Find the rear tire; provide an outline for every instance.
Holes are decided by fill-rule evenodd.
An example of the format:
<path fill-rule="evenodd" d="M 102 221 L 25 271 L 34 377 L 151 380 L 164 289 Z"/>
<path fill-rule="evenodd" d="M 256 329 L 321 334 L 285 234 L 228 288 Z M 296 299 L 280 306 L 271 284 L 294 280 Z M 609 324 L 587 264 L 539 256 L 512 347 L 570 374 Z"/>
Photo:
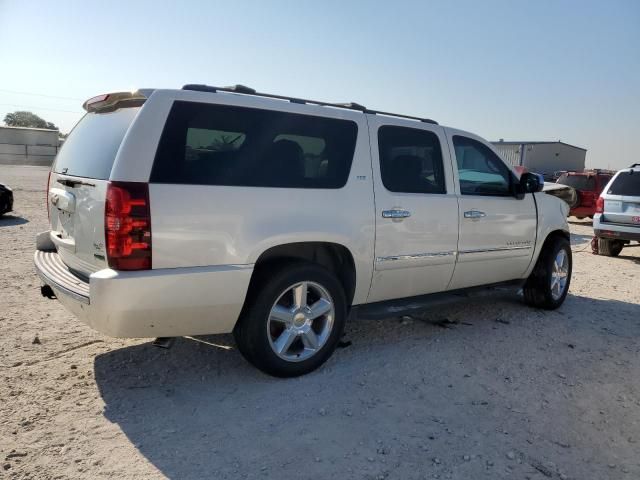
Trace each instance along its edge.
<path fill-rule="evenodd" d="M 566 238 L 559 236 L 548 240 L 545 244 L 532 273 L 527 280 L 523 289 L 525 303 L 532 307 L 552 310 L 558 308 L 564 301 L 568 292 L 571 278 L 572 266 L 572 258 L 570 244 Z"/>
<path fill-rule="evenodd" d="M 600 255 L 614 257 L 618 256 L 621 252 L 623 248 L 624 244 L 621 240 L 615 240 L 600 238 L 598 238 L 598 251 Z"/>
<path fill-rule="evenodd" d="M 251 290 L 234 331 L 234 336 L 240 352 L 253 365 L 268 374 L 278 377 L 293 377 L 309 373 L 323 364 L 333 353 L 343 332 L 347 315 L 347 302 L 342 285 L 331 272 L 315 264 L 295 262 L 277 269 L 263 269 L 252 282 Z"/>

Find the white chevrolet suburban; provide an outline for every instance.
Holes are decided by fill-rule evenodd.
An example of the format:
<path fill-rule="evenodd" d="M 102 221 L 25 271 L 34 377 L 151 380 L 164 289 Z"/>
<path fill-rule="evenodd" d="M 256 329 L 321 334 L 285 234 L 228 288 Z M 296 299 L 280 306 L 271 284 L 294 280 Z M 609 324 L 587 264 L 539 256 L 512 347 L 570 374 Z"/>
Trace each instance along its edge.
<path fill-rule="evenodd" d="M 510 283 L 523 289 L 525 302 L 537 308 L 557 309 L 568 294 L 572 265 L 566 202 L 542 193 L 543 179 L 532 173 L 519 176 L 499 158 L 490 143 L 470 133 L 441 126 L 432 120 L 374 111 L 356 104 L 336 104 L 260 93 L 243 86 L 221 88 L 188 84 L 180 90 L 161 89 L 109 94 L 92 98 L 83 104 L 87 113 L 70 134 L 51 169 L 47 191 L 51 230 L 38 236 L 35 263 L 46 296 L 55 297 L 84 322 L 103 333 L 117 337 L 169 337 L 233 332 L 240 352 L 255 366 L 276 377 L 305 374 L 325 362 L 337 345 L 352 307 L 364 308 L 409 302 L 443 292 L 461 292 L 476 287 Z"/>

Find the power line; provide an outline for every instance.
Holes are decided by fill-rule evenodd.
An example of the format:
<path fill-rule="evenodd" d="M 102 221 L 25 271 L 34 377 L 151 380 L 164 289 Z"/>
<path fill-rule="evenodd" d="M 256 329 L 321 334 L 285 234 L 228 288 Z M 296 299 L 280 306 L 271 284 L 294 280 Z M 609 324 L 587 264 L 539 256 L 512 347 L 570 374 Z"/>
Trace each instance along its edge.
<path fill-rule="evenodd" d="M 32 109 L 39 110 L 52 111 L 79 114 L 84 113 L 80 111 L 72 111 L 68 110 L 56 109 L 47 108 L 36 106 L 32 106 L 13 104 L 4 103 L 0 103 L 0 105 L 4 106 L 8 106 L 17 108 Z"/>
<path fill-rule="evenodd" d="M 36 93 L 26 92 L 14 91 L 12 90 L 0 89 L 0 92 L 10 93 L 15 94 L 24 95 L 37 96 L 41 97 L 61 99 L 79 101 L 83 101 L 83 99 L 70 97 L 58 96 Z"/>

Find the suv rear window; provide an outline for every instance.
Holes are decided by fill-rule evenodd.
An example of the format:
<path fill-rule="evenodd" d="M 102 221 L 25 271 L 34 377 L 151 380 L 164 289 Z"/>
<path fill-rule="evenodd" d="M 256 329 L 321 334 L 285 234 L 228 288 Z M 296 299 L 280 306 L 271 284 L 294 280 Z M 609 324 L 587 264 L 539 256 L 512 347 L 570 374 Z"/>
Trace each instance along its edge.
<path fill-rule="evenodd" d="M 159 143 L 150 181 L 156 183 L 302 188 L 342 188 L 346 183 L 354 154 L 358 126 L 352 121 L 249 108 L 176 101 L 173 105 Z"/>
<path fill-rule="evenodd" d="M 555 183 L 566 185 L 578 190 L 592 191 L 596 190 L 596 181 L 594 176 L 584 175 L 574 175 L 562 174 Z"/>
<path fill-rule="evenodd" d="M 640 196 L 640 172 L 623 171 L 625 172 L 620 172 L 611 185 L 607 193 L 613 195 L 636 196 Z"/>
<path fill-rule="evenodd" d="M 107 113 L 87 113 L 73 129 L 57 156 L 54 167 L 54 172 L 82 177 L 105 180 L 109 178 L 117 152 L 128 129 L 139 110 L 140 106 L 131 108 L 123 108 Z"/>

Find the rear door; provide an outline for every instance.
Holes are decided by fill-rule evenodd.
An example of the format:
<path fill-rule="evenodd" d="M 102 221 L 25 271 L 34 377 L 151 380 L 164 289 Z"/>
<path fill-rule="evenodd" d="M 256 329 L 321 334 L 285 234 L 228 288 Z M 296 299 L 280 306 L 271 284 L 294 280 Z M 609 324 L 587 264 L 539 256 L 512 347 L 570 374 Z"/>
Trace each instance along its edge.
<path fill-rule="evenodd" d="M 104 208 L 107 185 L 117 152 L 128 129 L 141 107 L 120 108 L 106 113 L 87 113 L 74 128 L 59 153 L 53 166 L 49 182 L 48 200 L 51 228 L 51 239 L 55 244 L 59 255 L 67 266 L 79 274 L 86 276 L 107 266 L 104 243 Z"/>
<path fill-rule="evenodd" d="M 596 180 L 596 176 L 593 174 L 577 173 L 565 173 L 555 182 L 557 183 L 569 186 L 575 189 L 579 195 L 579 207 L 591 208 L 595 208 L 595 204 L 599 193 Z"/>
<path fill-rule="evenodd" d="M 373 302 L 396 298 L 407 297 L 446 290 L 454 270 L 458 235 L 458 205 L 451 174 L 451 164 L 443 127 L 419 122 L 409 126 L 406 121 L 370 115 L 369 120 L 375 197 L 376 231 L 374 273 L 368 301 Z"/>
<path fill-rule="evenodd" d="M 607 223 L 614 223 L 626 225 L 634 225 L 640 227 L 640 170 L 635 170 L 620 171 L 603 193 L 605 199 L 603 221 Z"/>
<path fill-rule="evenodd" d="M 459 194 L 459 227 L 458 258 L 450 289 L 457 289 L 522 278 L 531 261 L 536 239 L 537 213 L 533 194 L 527 194 L 522 198 L 516 198 L 513 194 L 513 183 L 517 178 L 492 149 L 480 139 L 465 133 L 448 130 L 448 138 L 455 157 L 455 173 Z"/>

